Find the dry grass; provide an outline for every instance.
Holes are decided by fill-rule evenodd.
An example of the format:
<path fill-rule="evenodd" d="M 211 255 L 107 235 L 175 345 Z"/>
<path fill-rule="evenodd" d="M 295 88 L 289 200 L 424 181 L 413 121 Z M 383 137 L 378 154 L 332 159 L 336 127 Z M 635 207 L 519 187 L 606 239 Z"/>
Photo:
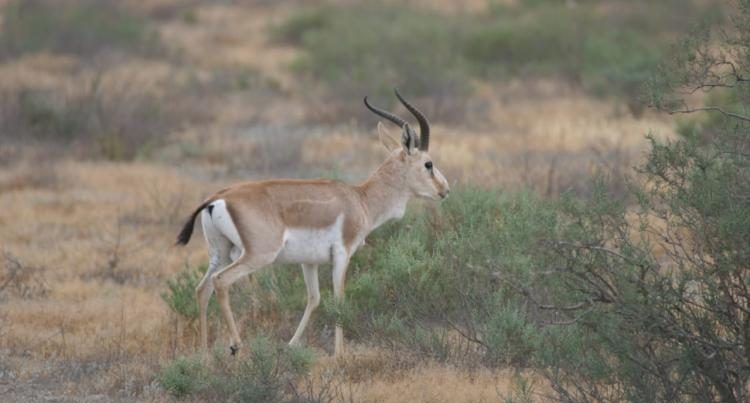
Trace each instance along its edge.
<path fill-rule="evenodd" d="M 150 384 L 160 361 L 172 353 L 172 330 L 165 306 L 159 296 L 166 278 L 179 269 L 185 261 L 196 263 L 204 258 L 197 247 L 178 253 L 171 248 L 178 212 L 182 213 L 184 203 L 199 200 L 201 191 L 193 182 L 172 170 L 148 165 L 61 162 L 51 166 L 56 186 L 50 187 L 44 181 L 34 180 L 5 189 L 0 194 L 1 204 L 12 207 L 0 212 L 3 230 L 0 236 L 0 245 L 26 266 L 36 268 L 35 276 L 41 277 L 50 290 L 45 294 L 10 296 L 2 302 L 0 350 L 10 372 L 30 390 L 20 392 L 19 399 L 27 392 L 35 394 L 33 384 L 42 383 L 55 389 L 62 388 L 66 396 L 103 393 L 123 396 L 144 393 L 144 387 Z M 17 168 L 10 177 L 23 178 L 29 168 Z"/>
<path fill-rule="evenodd" d="M 532 373 L 521 373 L 510 370 L 491 370 L 483 368 L 467 369 L 439 363 L 421 361 L 418 357 L 403 353 L 367 347 L 356 347 L 341 359 L 336 360 L 331 357 L 320 359 L 313 371 L 312 377 L 320 388 L 320 383 L 332 379 L 336 380 L 335 386 L 344 398 L 352 396 L 359 402 L 378 402 L 389 403 L 406 402 L 497 402 L 516 393 L 518 376 L 522 376 L 534 382 L 532 393 L 541 394 L 547 389 Z"/>

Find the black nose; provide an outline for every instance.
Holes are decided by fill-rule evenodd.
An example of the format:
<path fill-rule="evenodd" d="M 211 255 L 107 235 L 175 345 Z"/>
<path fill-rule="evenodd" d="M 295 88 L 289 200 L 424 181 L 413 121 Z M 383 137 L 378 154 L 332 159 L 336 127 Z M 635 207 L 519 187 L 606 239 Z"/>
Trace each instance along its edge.
<path fill-rule="evenodd" d="M 447 198 L 451 190 L 447 189 L 440 193 L 439 194 L 443 199 Z"/>

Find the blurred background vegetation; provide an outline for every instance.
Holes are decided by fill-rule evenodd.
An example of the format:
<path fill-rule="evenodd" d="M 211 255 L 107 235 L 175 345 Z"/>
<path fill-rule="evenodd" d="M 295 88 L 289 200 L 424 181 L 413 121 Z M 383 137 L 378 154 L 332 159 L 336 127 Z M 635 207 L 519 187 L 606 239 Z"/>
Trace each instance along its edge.
<path fill-rule="evenodd" d="M 0 322 L 1 372 L 21 374 L 51 390 L 74 390 L 78 398 L 96 393 L 117 399 L 317 402 L 385 400 L 366 386 L 375 378 L 390 382 L 433 364 L 467 374 L 466 395 L 482 370 L 491 371 L 492 383 L 511 370 L 511 388 L 493 387 L 492 402 L 748 402 L 750 334 L 750 208 L 748 123 L 750 119 L 750 5 L 748 1 L 675 0 L 339 1 L 298 2 L 169 0 L 12 0 L 0 3 L 0 204 L 19 206 L 0 214 L 6 268 L 0 277 Z M 198 338 L 193 290 L 205 267 L 205 247 L 195 240 L 185 252 L 166 249 L 187 209 L 226 182 L 275 176 L 326 177 L 360 181 L 384 158 L 371 132 L 377 120 L 360 105 L 363 95 L 408 117 L 391 96 L 395 86 L 426 113 L 434 127 L 433 156 L 456 190 L 442 205 L 413 205 L 404 219 L 375 231 L 351 262 L 345 305 L 332 303 L 329 267 L 320 272 L 323 301 L 306 333 L 306 348 L 288 349 L 278 342 L 289 339 L 306 304 L 304 283 L 297 267 L 279 267 L 259 272 L 252 283 L 235 286 L 231 300 L 253 352 L 231 362 L 219 349 L 209 360 L 193 355 Z M 333 323 L 341 323 L 353 346 L 372 349 L 379 357 L 315 364 L 331 349 Z M 221 348 L 223 328 L 215 304 L 210 305 L 211 334 Z M 111 320 L 113 308 L 123 306 L 118 331 L 86 326 Z M 146 326 L 127 328 L 124 295 Z M 30 319 L 28 312 L 63 305 L 68 313 Z M 12 396 L 32 401 L 39 393 L 20 387 Z M 417 379 L 411 389 L 442 387 Z M 98 301 L 97 311 L 81 309 L 89 298 Z M 107 223 L 105 236 L 91 230 Z"/>
<path fill-rule="evenodd" d="M 315 104 L 293 123 L 312 125 L 354 122 L 359 126 L 373 121 L 358 101 L 368 93 L 388 108 L 396 105 L 391 93 L 393 86 L 412 96 L 435 122 L 463 126 L 485 118 L 481 105 L 471 101 L 482 88 L 515 80 L 553 79 L 596 96 L 623 102 L 636 117 L 645 109 L 638 89 L 660 61 L 669 45 L 698 23 L 719 24 L 727 11 L 710 1 L 496 1 L 464 10 L 447 2 L 433 5 L 416 2 L 356 2 L 284 3 L 290 9 L 266 28 L 263 46 L 293 47 L 293 55 L 270 66 L 286 72 L 273 74 L 255 71 L 265 67 L 262 62 L 227 61 L 208 63 L 188 53 L 210 50 L 192 43 L 193 51 L 170 36 L 200 25 L 199 2 L 148 2 L 139 8 L 130 2 L 74 0 L 59 2 L 32 0 L 10 2 L 3 8 L 0 57 L 7 65 L 45 54 L 49 59 L 45 70 L 58 69 L 55 80 L 22 80 L 3 86 L 0 109 L 4 142 L 73 144 L 71 151 L 92 158 L 119 159 L 148 158 L 167 143 L 181 140 L 174 137 L 186 124 L 214 124 L 217 117 L 209 111 L 231 96 L 247 97 L 248 120 L 255 104 L 299 96 L 288 92 L 308 94 L 307 101 Z M 124 77 L 113 77 L 124 64 L 146 64 L 142 69 L 166 68 L 171 73 L 160 77 L 155 71 L 127 72 Z M 245 58 L 280 58 L 274 54 L 253 53 L 251 48 Z M 140 75 L 149 75 L 156 86 L 138 82 Z M 259 123 L 274 119 L 258 117 Z"/>

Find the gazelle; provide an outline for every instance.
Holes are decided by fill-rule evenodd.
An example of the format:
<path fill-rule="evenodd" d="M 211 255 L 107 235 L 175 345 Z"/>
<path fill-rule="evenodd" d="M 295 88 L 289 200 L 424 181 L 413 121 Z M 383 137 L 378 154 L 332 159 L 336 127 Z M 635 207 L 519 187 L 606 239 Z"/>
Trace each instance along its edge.
<path fill-rule="evenodd" d="M 276 179 L 236 184 L 215 193 L 196 208 L 178 235 L 177 244 L 187 245 L 191 237 L 196 217 L 200 214 L 204 235 L 208 245 L 209 267 L 196 289 L 200 315 L 201 341 L 203 349 L 208 349 L 206 310 L 214 288 L 230 333 L 230 351 L 233 356 L 242 344 L 230 306 L 228 292 L 229 286 L 240 278 L 275 262 L 301 264 L 307 291 L 307 306 L 289 345 L 298 344 L 313 311 L 319 304 L 318 264 L 332 263 L 334 298 L 339 302 L 343 301 L 346 272 L 350 258 L 364 242 L 367 235 L 387 220 L 401 218 L 404 214 L 408 200 L 414 196 L 437 200 L 447 198 L 450 186 L 428 155 L 430 132 L 429 123 L 422 113 L 402 98 L 398 91 L 394 90 L 397 97 L 419 122 L 420 136 L 400 117 L 371 105 L 365 96 L 364 103 L 374 113 L 400 126 L 402 130 L 400 142 L 388 135 L 382 124 L 378 122 L 378 131 L 381 142 L 389 152 L 388 158 L 361 185 L 351 185 L 331 180 L 306 180 Z M 339 355 L 343 349 L 343 330 L 338 324 L 335 329 L 334 355 Z"/>

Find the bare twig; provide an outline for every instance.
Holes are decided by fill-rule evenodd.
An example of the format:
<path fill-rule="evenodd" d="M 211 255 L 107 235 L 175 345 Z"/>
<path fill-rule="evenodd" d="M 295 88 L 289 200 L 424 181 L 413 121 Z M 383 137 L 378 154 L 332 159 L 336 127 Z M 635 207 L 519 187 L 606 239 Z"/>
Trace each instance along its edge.
<path fill-rule="evenodd" d="M 537 305 L 539 309 L 547 310 L 570 311 L 578 310 L 590 305 L 592 303 L 589 301 L 584 301 L 571 305 L 565 306 L 561 306 L 553 305 L 549 304 Z"/>
<path fill-rule="evenodd" d="M 547 321 L 543 323 L 547 325 L 562 326 L 566 326 L 571 325 L 576 323 L 588 313 L 592 310 L 590 308 L 581 313 L 581 314 L 577 315 L 570 319 L 561 321 L 560 320 L 554 321 Z"/>
<path fill-rule="evenodd" d="M 565 241 L 553 241 L 552 243 L 559 246 L 566 246 L 573 247 L 579 249 L 585 249 L 599 251 L 606 253 L 619 258 L 628 263 L 640 267 L 644 264 L 634 261 L 633 259 L 629 258 L 614 250 L 600 246 L 579 244 L 574 243 Z"/>
<path fill-rule="evenodd" d="M 720 107 L 714 106 L 705 106 L 707 107 L 688 108 L 677 110 L 666 111 L 669 114 L 687 114 L 704 111 L 713 111 L 718 112 L 728 117 L 730 117 L 744 121 L 750 122 L 750 117 L 731 112 L 726 111 Z"/>
<path fill-rule="evenodd" d="M 40 272 L 42 269 L 38 267 L 24 265 L 21 261 L 6 250 L 3 254 L 5 261 L 5 268 L 4 272 L 0 272 L 0 280 L 3 280 L 0 286 L 0 292 L 4 292 L 7 288 L 9 293 L 14 287 L 16 293 L 23 298 L 27 298 L 46 295 L 49 289 L 47 284 Z"/>
<path fill-rule="evenodd" d="M 446 319 L 446 321 L 451 328 L 457 332 L 463 337 L 467 340 L 482 346 L 488 348 L 487 344 L 478 338 L 467 333 L 459 326 L 449 319 Z"/>

